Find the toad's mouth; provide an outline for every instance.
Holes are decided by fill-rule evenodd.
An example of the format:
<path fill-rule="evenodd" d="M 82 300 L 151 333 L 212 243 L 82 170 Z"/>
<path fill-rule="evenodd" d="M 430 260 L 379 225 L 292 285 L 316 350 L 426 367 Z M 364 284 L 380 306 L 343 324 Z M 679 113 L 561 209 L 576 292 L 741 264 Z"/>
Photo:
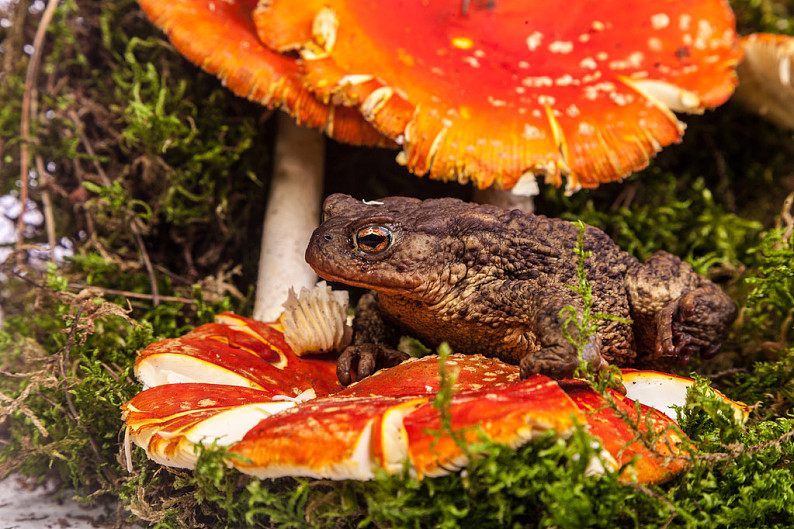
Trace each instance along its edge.
<path fill-rule="evenodd" d="M 406 294 L 420 286 L 422 281 L 411 281 L 404 277 L 397 280 L 391 275 L 366 264 L 343 266 L 337 266 L 327 262 L 317 265 L 307 259 L 313 270 L 325 281 L 337 282 L 356 287 L 369 289 L 384 293 L 397 295 Z M 360 272 L 354 276 L 350 273 L 354 270 Z"/>

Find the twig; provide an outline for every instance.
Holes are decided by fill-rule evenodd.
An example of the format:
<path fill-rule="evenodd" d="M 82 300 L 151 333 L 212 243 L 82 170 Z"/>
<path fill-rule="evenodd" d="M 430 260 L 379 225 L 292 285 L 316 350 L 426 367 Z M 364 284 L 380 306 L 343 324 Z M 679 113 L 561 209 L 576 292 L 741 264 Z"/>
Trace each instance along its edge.
<path fill-rule="evenodd" d="M 34 384 L 30 383 L 23 390 L 14 400 L 0 392 L 0 402 L 8 403 L 8 406 L 0 408 L 0 412 L 2 412 L 2 416 L 0 416 L 0 423 L 3 420 L 17 409 L 30 419 L 34 425 L 44 437 L 49 437 L 49 433 L 33 411 L 23 404 L 34 388 Z"/>
<path fill-rule="evenodd" d="M 152 295 L 152 304 L 155 306 L 159 305 L 160 297 L 155 276 L 153 267 L 139 230 L 136 227 L 137 218 L 134 218 L 130 224 L 130 228 L 133 234 L 140 251 L 149 278 Z"/>
<path fill-rule="evenodd" d="M 70 288 L 80 290 L 88 288 L 97 290 L 105 294 L 123 296 L 123 297 L 146 300 L 152 300 L 154 295 L 150 294 L 140 293 L 135 292 L 112 289 L 102 287 L 83 285 L 74 283 L 68 285 Z M 196 301 L 191 299 L 174 296 L 164 296 L 159 296 L 160 301 L 167 302 L 171 302 L 187 304 L 196 304 Z"/>
<path fill-rule="evenodd" d="M 666 528 L 678 514 L 675 507 L 666 497 L 662 495 L 657 493 L 643 484 L 636 483 L 632 483 L 632 486 L 637 490 L 662 502 L 670 509 L 671 516 L 667 521 L 662 527 L 662 529 Z"/>
<path fill-rule="evenodd" d="M 29 61 L 25 80 L 21 112 L 20 131 L 21 138 L 20 149 L 20 179 L 21 185 L 20 194 L 21 208 L 17 224 L 17 247 L 21 247 L 24 242 L 24 224 L 23 217 L 26 209 L 28 197 L 30 153 L 29 154 L 31 105 L 33 86 L 38 74 L 43 53 L 43 47 L 45 36 L 59 2 L 58 0 L 49 0 L 40 20 L 33 42 L 33 51 Z M 18 261 L 21 265 L 21 254 L 18 254 Z"/>
<path fill-rule="evenodd" d="M 42 204 L 45 221 L 45 227 L 49 249 L 50 261 L 54 260 L 54 251 L 56 243 L 56 239 L 55 226 L 52 203 L 52 199 L 50 187 L 50 182 L 51 178 L 47 172 L 41 155 L 37 154 L 35 160 L 37 172 L 41 180 L 41 190 Z"/>
<path fill-rule="evenodd" d="M 784 242 L 788 240 L 794 229 L 794 216 L 792 213 L 792 207 L 794 204 L 794 191 L 785 198 L 781 213 L 781 219 L 785 224 L 785 228 L 781 238 Z"/>

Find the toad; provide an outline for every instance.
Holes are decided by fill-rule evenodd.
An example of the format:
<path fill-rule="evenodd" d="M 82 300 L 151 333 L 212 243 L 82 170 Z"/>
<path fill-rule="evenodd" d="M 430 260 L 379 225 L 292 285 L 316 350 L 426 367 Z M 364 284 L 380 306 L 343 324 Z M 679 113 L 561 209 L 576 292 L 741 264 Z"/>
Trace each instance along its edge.
<path fill-rule="evenodd" d="M 344 385 L 408 357 L 394 348 L 395 331 L 409 334 L 434 347 L 446 341 L 455 352 L 485 354 L 519 366 L 522 378 L 538 373 L 557 379 L 571 377 L 579 364 L 579 354 L 563 329 L 568 317 L 565 307 L 574 307 L 581 316 L 584 300 L 569 286 L 578 284 L 576 245 L 580 227 L 566 221 L 447 198 L 424 200 L 392 196 L 376 202 L 364 202 L 338 193 L 325 199 L 324 222 L 313 232 L 305 259 L 322 278 L 373 290 L 360 300 L 354 322 L 354 340 L 337 361 L 337 375 Z M 611 363 L 622 367 L 664 365 L 676 357 L 685 362 L 695 353 L 711 358 L 719 349 L 736 315 L 736 305 L 720 288 L 677 257 L 661 250 L 642 263 L 621 249 L 603 231 L 587 225 L 584 233 L 585 273 L 592 290 L 592 312 L 620 318 L 599 320 L 597 330 L 584 347 L 583 358 L 599 369 Z M 577 338 L 576 325 L 567 324 L 568 335 Z"/>

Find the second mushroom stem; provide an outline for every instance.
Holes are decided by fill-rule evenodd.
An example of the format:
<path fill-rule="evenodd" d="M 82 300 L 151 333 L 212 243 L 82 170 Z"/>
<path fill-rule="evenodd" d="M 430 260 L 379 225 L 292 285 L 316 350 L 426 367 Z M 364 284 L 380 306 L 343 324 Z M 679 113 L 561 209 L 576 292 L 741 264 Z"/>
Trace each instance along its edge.
<path fill-rule="evenodd" d="M 318 278 L 304 260 L 304 253 L 311 234 L 319 221 L 323 187 L 324 161 L 324 138 L 318 131 L 299 126 L 287 113 L 278 112 L 278 135 L 275 147 L 273 172 L 265 215 L 262 238 L 258 277 L 253 317 L 260 321 L 275 321 L 282 312 L 282 304 L 287 298 L 288 291 L 292 286 L 298 293 L 302 287 L 313 287 Z"/>

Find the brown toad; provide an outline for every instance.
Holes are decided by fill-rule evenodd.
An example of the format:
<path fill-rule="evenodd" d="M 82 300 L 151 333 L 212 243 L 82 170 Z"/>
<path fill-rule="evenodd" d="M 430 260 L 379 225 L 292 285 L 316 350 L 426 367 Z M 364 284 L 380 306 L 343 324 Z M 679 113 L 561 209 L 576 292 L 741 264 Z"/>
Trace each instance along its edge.
<path fill-rule="evenodd" d="M 393 197 L 369 204 L 338 193 L 325 199 L 325 221 L 313 233 L 305 259 L 322 278 L 374 290 L 376 297 L 364 297 L 357 310 L 354 342 L 341 356 L 336 369 L 342 384 L 350 383 L 352 373 L 361 379 L 381 367 L 397 363 L 406 357 L 390 347 L 386 337 L 391 323 L 433 347 L 447 341 L 455 352 L 486 354 L 520 366 L 522 378 L 538 372 L 557 379 L 571 376 L 578 364 L 577 351 L 564 334 L 562 309 L 571 306 L 582 312 L 582 298 L 567 285 L 577 285 L 577 260 L 574 250 L 580 228 L 565 221 L 446 198 L 421 201 L 413 198 Z M 670 253 L 658 252 L 643 263 L 620 249 L 604 232 L 589 226 L 585 229 L 584 250 L 591 253 L 585 264 L 586 277 L 593 290 L 593 311 L 627 319 L 633 323 L 603 320 L 585 351 L 587 359 L 600 369 L 608 362 L 619 366 L 648 365 L 678 357 L 685 361 L 699 351 L 705 358 L 716 354 L 737 312 L 733 301 L 714 284 Z"/>

